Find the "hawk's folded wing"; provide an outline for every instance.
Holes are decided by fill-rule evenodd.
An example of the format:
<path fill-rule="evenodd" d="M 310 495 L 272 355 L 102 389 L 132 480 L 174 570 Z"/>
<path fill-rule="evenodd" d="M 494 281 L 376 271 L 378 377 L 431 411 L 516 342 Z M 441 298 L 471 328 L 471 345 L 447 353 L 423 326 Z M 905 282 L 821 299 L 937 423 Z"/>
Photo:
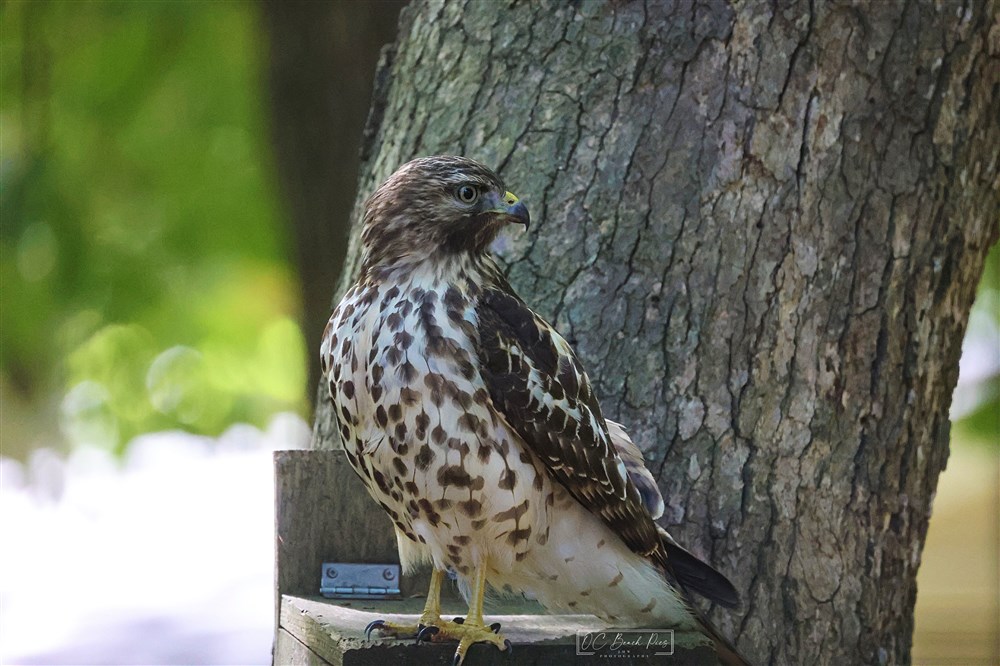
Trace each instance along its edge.
<path fill-rule="evenodd" d="M 478 308 L 481 371 L 494 404 L 511 426 L 570 494 L 618 534 L 632 551 L 652 558 L 666 570 L 666 554 L 655 526 L 615 447 L 586 373 L 567 342 L 511 292 L 498 289 L 486 289 L 480 297 Z"/>

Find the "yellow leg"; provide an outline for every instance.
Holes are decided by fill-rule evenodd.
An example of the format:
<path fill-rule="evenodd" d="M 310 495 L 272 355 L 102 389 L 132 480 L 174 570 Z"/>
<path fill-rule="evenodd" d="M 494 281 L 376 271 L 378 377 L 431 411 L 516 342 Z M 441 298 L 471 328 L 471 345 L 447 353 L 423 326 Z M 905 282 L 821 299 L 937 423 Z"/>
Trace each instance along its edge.
<path fill-rule="evenodd" d="M 454 666 L 461 665 L 469 649 L 473 644 L 483 642 L 490 643 L 502 650 L 511 650 L 511 642 L 499 634 L 499 625 L 486 626 L 483 617 L 483 608 L 486 586 L 486 566 L 484 561 L 476 570 L 470 595 L 468 615 L 462 623 L 450 622 L 443 622 L 435 626 L 436 631 L 426 630 L 420 634 L 436 642 L 446 640 L 459 640 L 453 661 Z"/>
<path fill-rule="evenodd" d="M 483 625 L 483 619 L 482 610 L 484 602 L 486 583 L 486 566 L 481 566 L 476 571 L 473 587 L 471 591 L 471 597 L 469 601 L 469 612 L 466 623 L 476 625 Z"/>
<path fill-rule="evenodd" d="M 440 610 L 440 600 L 441 588 L 444 576 L 444 572 L 434 568 L 432 572 L 426 603 L 419 622 L 420 626 L 431 626 L 436 624 L 441 621 Z"/>
<path fill-rule="evenodd" d="M 483 642 L 490 643 L 502 650 L 511 650 L 511 642 L 499 634 L 499 625 L 486 626 L 483 617 L 483 608 L 486 586 L 486 567 L 484 563 L 476 569 L 470 596 L 468 615 L 464 620 L 458 618 L 454 621 L 443 620 L 440 616 L 440 593 L 444 572 L 435 569 L 432 573 L 426 604 L 417 625 L 404 625 L 377 620 L 369 624 L 365 632 L 366 638 L 370 638 L 371 631 L 376 630 L 398 637 L 416 636 L 418 640 L 430 640 L 434 642 L 457 640 L 459 644 L 454 655 L 453 665 L 457 666 L 462 663 L 469 649 L 473 644 Z"/>
<path fill-rule="evenodd" d="M 397 637 L 416 637 L 424 627 L 439 626 L 442 622 L 440 615 L 440 600 L 441 588 L 445 573 L 435 568 L 432 573 L 425 606 L 417 625 L 400 624 L 383 620 L 376 620 L 370 623 L 365 630 L 365 638 L 369 640 L 371 634 L 374 630 Z"/>

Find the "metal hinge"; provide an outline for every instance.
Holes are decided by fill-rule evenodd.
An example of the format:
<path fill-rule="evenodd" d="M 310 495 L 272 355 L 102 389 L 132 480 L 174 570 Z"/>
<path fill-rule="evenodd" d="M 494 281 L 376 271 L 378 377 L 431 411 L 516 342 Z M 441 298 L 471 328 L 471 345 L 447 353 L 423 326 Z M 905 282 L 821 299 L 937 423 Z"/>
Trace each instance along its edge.
<path fill-rule="evenodd" d="M 396 564 L 372 564 L 323 562 L 320 591 L 321 595 L 328 598 L 359 599 L 392 599 L 400 597 L 399 581 L 400 577 L 400 566 Z"/>

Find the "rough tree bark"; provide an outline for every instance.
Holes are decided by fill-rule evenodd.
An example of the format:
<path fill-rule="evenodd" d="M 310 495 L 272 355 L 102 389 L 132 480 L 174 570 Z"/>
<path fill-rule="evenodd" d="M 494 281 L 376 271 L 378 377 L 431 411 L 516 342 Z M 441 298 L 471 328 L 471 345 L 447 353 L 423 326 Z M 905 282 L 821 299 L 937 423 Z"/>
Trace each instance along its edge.
<path fill-rule="evenodd" d="M 376 185 L 409 157 L 458 152 L 496 166 L 539 223 L 499 248 L 516 288 L 570 339 L 588 367 L 608 416 L 627 424 L 657 474 L 668 503 L 664 526 L 734 579 L 745 600 L 740 613 L 712 611 L 712 618 L 759 664 L 907 663 L 910 655 L 916 575 L 938 476 L 948 458 L 948 410 L 968 311 L 987 248 L 997 238 L 1000 122 L 1000 24 L 996 1 L 825 3 L 557 2 L 415 2 L 402 16 L 399 43 L 386 57 L 369 125 L 355 214 Z M 319 411 L 315 447 L 337 446 L 328 410 Z M 342 290 L 358 259 L 356 223 Z"/>

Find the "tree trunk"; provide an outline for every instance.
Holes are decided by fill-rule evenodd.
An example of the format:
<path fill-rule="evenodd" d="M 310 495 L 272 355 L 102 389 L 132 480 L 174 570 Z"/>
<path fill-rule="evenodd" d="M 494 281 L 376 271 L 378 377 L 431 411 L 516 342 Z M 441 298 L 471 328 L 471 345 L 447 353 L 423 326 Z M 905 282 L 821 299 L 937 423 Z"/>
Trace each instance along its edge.
<path fill-rule="evenodd" d="M 305 335 L 308 350 L 318 350 L 322 332 L 330 313 L 330 286 L 340 276 L 358 174 L 359 148 L 372 88 L 373 74 L 381 47 L 395 39 L 398 12 L 406 0 L 305 2 L 286 0 L 265 0 L 262 5 L 262 22 L 268 36 L 271 134 L 274 144 L 277 170 L 291 223 L 294 258 L 300 277 Z M 309 389 L 319 382 L 319 368 L 314 354 L 308 355 Z"/>
<path fill-rule="evenodd" d="M 966 320 L 987 249 L 997 236 L 1000 122 L 1000 29 L 996 1 L 971 0 L 967 5 L 875 2 L 850 5 L 765 3 L 579 2 L 452 3 L 418 1 L 403 13 L 397 49 L 388 54 L 372 112 L 344 284 L 352 282 L 358 257 L 357 221 L 364 200 L 398 165 L 417 155 L 456 152 L 500 168 L 509 188 L 526 201 L 537 224 L 499 247 L 518 292 L 567 336 L 588 368 L 608 417 L 626 423 L 660 481 L 668 506 L 663 523 L 675 536 L 732 578 L 745 599 L 740 612 L 713 610 L 712 618 L 757 664 L 909 662 L 917 572 L 937 479 L 948 455 L 948 412 Z M 337 446 L 328 408 L 318 413 L 315 447 Z"/>

